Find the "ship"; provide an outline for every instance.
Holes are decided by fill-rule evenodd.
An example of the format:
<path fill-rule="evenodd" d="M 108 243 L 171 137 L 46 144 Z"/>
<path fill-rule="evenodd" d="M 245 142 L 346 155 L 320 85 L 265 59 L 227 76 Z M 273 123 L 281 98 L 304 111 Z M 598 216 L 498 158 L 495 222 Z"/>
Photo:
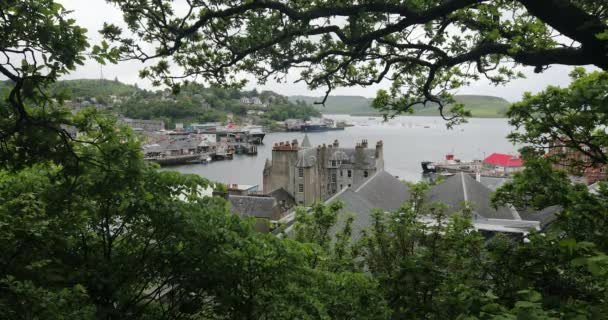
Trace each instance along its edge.
<path fill-rule="evenodd" d="M 303 124 L 300 130 L 304 132 L 318 132 L 333 131 L 344 130 L 344 127 L 332 127 L 325 124 Z"/>
<path fill-rule="evenodd" d="M 444 160 L 439 162 L 423 161 L 421 163 L 423 174 L 430 174 L 437 173 L 442 175 L 460 173 L 460 172 L 487 177 L 507 177 L 512 175 L 512 173 L 523 170 L 524 167 L 523 160 L 518 156 L 506 154 L 494 153 L 482 160 L 463 161 L 457 158 L 452 154 L 447 154 Z"/>
<path fill-rule="evenodd" d="M 444 161 L 438 162 L 425 161 L 421 162 L 421 166 L 424 173 L 456 173 L 460 172 L 471 173 L 473 174 L 480 170 L 482 166 L 482 160 L 462 161 L 458 159 L 452 154 L 447 154 Z"/>

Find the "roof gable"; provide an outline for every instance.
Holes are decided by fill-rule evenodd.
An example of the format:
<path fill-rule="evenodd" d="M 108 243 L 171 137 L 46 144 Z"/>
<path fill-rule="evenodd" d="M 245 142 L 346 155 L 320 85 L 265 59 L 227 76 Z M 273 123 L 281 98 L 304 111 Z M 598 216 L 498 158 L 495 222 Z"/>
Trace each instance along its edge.
<path fill-rule="evenodd" d="M 445 203 L 449 208 L 451 214 L 461 209 L 463 202 L 471 202 L 473 205 L 473 211 L 477 214 L 485 218 L 504 219 L 515 219 L 515 216 L 509 208 L 501 207 L 494 209 L 491 205 L 491 197 L 492 191 L 479 182 L 474 179 L 469 175 L 462 172 L 447 179 L 442 183 L 435 186 L 428 192 L 427 197 L 429 203 Z"/>
<path fill-rule="evenodd" d="M 276 200 L 272 197 L 259 197 L 251 196 L 229 195 L 229 201 L 231 204 L 231 211 L 236 214 L 242 217 L 252 217 L 267 218 L 272 219 L 273 217 L 274 209 L 276 205 Z"/>

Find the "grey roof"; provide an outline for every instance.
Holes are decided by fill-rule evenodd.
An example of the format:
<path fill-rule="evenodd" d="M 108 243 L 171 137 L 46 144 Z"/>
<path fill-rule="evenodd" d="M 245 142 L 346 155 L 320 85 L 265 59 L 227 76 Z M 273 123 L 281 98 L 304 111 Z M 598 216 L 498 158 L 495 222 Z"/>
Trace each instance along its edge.
<path fill-rule="evenodd" d="M 520 217 L 525 220 L 538 221 L 540 222 L 541 229 L 543 229 L 557 219 L 557 215 L 562 211 L 562 207 L 558 205 L 553 205 L 555 206 L 550 206 L 538 211 L 532 210 L 523 210 L 519 211 Z"/>
<path fill-rule="evenodd" d="M 229 195 L 229 202 L 232 204 L 231 209 L 233 213 L 237 214 L 242 217 L 255 217 L 266 218 L 270 219 L 273 218 L 273 214 L 276 204 L 276 200 L 272 197 L 259 197 L 251 196 Z"/>
<path fill-rule="evenodd" d="M 301 145 L 302 148 L 311 148 L 312 146 L 310 142 L 307 134 L 305 134 L 302 142 Z"/>
<path fill-rule="evenodd" d="M 495 191 L 504 184 L 512 180 L 511 178 L 497 177 L 486 177 L 482 176 L 480 179 L 481 184 L 482 184 L 488 188 L 493 191 Z"/>
<path fill-rule="evenodd" d="M 510 209 L 505 207 L 501 207 L 496 210 L 490 205 L 491 195 L 492 191 L 474 179 L 469 175 L 461 172 L 447 179 L 442 183 L 433 187 L 427 194 L 427 200 L 431 203 L 443 203 L 449 206 L 450 213 L 459 211 L 462 207 L 463 202 L 469 202 L 473 203 L 473 212 L 484 218 L 503 219 L 515 219 L 516 217 Z"/>
<path fill-rule="evenodd" d="M 345 206 L 340 212 L 353 214 L 352 233 L 352 239 L 359 239 L 362 231 L 370 227 L 373 221 L 372 218 L 374 209 L 379 209 L 383 211 L 392 211 L 398 209 L 409 197 L 409 189 L 405 184 L 389 173 L 385 171 L 379 171 L 371 177 L 364 183 L 356 189 L 352 188 L 346 188 L 325 202 L 329 203 L 339 201 L 343 202 Z M 342 227 L 346 218 L 343 214 L 342 217 L 334 230 L 334 232 Z"/>
<path fill-rule="evenodd" d="M 383 210 L 392 211 L 400 208 L 409 197 L 409 187 L 401 181 L 387 172 L 382 170 L 376 173 L 360 186 L 356 189 L 356 193 L 363 197 L 373 204 L 375 208 L 382 208 Z"/>
<path fill-rule="evenodd" d="M 329 202 L 340 201 L 344 203 L 344 207 L 341 211 L 338 222 L 332 230 L 333 233 L 343 228 L 346 218 L 345 214 L 352 214 L 353 218 L 352 227 L 352 234 L 351 239 L 356 240 L 361 237 L 361 232 L 369 228 L 372 224 L 373 220 L 372 221 L 373 210 L 375 206 L 360 195 L 355 192 L 350 188 L 348 188 L 339 193 L 336 197 L 332 198 Z"/>
<path fill-rule="evenodd" d="M 270 196 L 276 199 L 277 203 L 281 204 L 282 203 L 283 203 L 283 207 L 287 208 L 292 207 L 295 205 L 295 200 L 293 196 L 287 191 L 283 188 L 278 188 L 269 193 Z"/>
<path fill-rule="evenodd" d="M 308 148 L 310 149 L 303 149 L 298 151 L 298 159 L 296 163 L 296 167 L 311 167 L 315 165 L 316 164 L 317 156 L 316 149 L 312 148 Z"/>

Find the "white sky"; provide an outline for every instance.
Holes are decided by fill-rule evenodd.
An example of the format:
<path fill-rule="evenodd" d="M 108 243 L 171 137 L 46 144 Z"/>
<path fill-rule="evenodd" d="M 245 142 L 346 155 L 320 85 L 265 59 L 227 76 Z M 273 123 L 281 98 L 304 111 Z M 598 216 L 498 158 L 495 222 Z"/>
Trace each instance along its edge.
<path fill-rule="evenodd" d="M 570 67 L 562 66 L 554 66 L 541 74 L 534 74 L 531 68 L 523 69 L 528 78 L 513 81 L 505 86 L 496 87 L 482 80 L 466 88 L 462 88 L 458 93 L 463 94 L 474 94 L 499 96 L 513 102 L 519 100 L 525 91 L 537 92 L 543 89 L 548 85 L 566 86 L 570 81 L 568 75 Z M 69 10 L 73 10 L 72 17 L 77 20 L 79 25 L 88 29 L 89 42 L 93 45 L 101 40 L 98 30 L 100 30 L 104 22 L 111 22 L 123 26 L 121 12 L 103 0 L 56 0 Z M 138 62 L 123 62 L 116 65 L 107 65 L 102 67 L 92 59 L 64 79 L 93 78 L 100 78 L 103 69 L 103 78 L 112 79 L 116 77 L 122 82 L 133 84 L 137 83 L 140 88 L 152 89 L 149 82 L 138 77 L 138 70 L 143 66 Z M 290 82 L 284 83 L 267 82 L 267 84 L 262 86 L 250 83 L 247 88 L 256 87 L 260 90 L 271 90 L 284 95 L 312 95 L 319 96 L 324 94 L 323 89 L 312 91 L 307 89 L 304 83 L 293 83 L 294 76 Z M 338 88 L 332 91 L 332 95 L 355 95 L 373 97 L 378 89 L 388 87 L 389 83 L 385 82 L 378 85 L 367 87 Z"/>

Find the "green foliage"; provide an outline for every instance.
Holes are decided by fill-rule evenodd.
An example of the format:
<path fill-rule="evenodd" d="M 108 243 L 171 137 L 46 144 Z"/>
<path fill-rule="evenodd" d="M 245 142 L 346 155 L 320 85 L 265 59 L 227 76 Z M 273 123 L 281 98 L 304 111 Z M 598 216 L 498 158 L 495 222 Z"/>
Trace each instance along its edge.
<path fill-rule="evenodd" d="M 62 6 L 50 0 L 9 1 L 0 2 L 0 51 L 25 58 L 17 65 L 12 57 L 0 66 L 0 73 L 10 79 L 7 98 L 0 103 L 0 306 L 4 319 L 418 319 L 602 319 L 608 314 L 608 188 L 604 183 L 594 195 L 585 186 L 568 184 L 564 172 L 554 172 L 546 159 L 527 159 L 528 168 L 497 193 L 496 203 L 533 207 L 557 205 L 563 209 L 550 229 L 529 233 L 524 240 L 503 235 L 486 239 L 473 226 L 474 206 L 465 202 L 460 212 L 448 212 L 445 205 L 426 203 L 427 184 L 412 185 L 410 200 L 394 212 L 375 212 L 373 224 L 359 243 L 350 243 L 352 216 L 339 226 L 341 204 L 319 205 L 298 212 L 294 240 L 254 233 L 251 222 L 231 214 L 224 198 L 200 196 L 200 191 L 213 185 L 202 177 L 165 171 L 143 161 L 139 143 L 131 131 L 89 108 L 74 115 L 60 105 L 67 95 L 50 91 L 54 82 L 82 62 L 87 45 L 83 29 L 76 26 Z M 176 85 L 168 73 L 172 66 L 164 57 L 173 54 L 173 63 L 210 81 L 243 85 L 230 74 L 242 71 L 254 72 L 263 80 L 295 66 L 306 67 L 301 76 L 311 87 L 376 83 L 392 69 L 393 86 L 376 105 L 389 111 L 407 111 L 421 102 L 455 102 L 448 93 L 482 74 L 497 84 L 519 75 L 499 63 L 506 58 L 541 68 L 546 64 L 538 55 L 550 56 L 549 64 L 559 62 L 554 50 L 564 50 L 554 41 L 550 30 L 531 2 L 493 1 L 469 6 L 468 2 L 417 1 L 405 3 L 325 3 L 287 2 L 295 11 L 275 2 L 211 3 L 204 7 L 192 0 L 194 19 L 147 20 L 174 14 L 170 1 L 142 2 L 115 0 L 124 11 L 129 30 L 147 41 L 161 41 L 155 55 L 162 59 L 141 74 L 174 86 L 171 97 L 184 105 L 178 116 L 203 116 L 190 101 L 198 90 L 224 112 L 244 113 L 237 90 Z M 513 108 L 510 115 L 527 130 L 524 141 L 573 127 L 590 149 L 607 147 L 602 133 L 594 131 L 603 127 L 604 72 L 586 75 L 577 69 L 575 82 L 569 89 L 551 89 Z M 558 12 L 562 14 L 577 12 L 586 23 L 569 20 L 579 33 L 594 36 L 578 39 L 582 47 L 602 51 L 605 11 L 600 2 L 582 0 Z M 103 35 L 120 43 L 122 54 L 148 58 L 138 43 L 121 38 L 121 29 L 105 24 Z M 118 60 L 118 49 L 101 42 L 90 53 L 101 62 Z M 603 62 L 566 48 L 570 65 L 574 60 L 604 66 Z M 550 120 L 535 103 L 547 97 L 546 103 L 559 117 Z M 424 34 L 427 46 L 402 39 L 403 34 Z M 407 12 L 397 24 L 392 24 L 386 10 Z M 425 17 L 417 30 L 405 30 L 412 17 Z M 563 98 L 576 112 L 564 112 L 553 99 Z M 344 25 L 332 26 L 330 16 L 347 14 Z M 138 91 L 131 99 L 156 98 L 161 94 Z M 440 20 L 427 15 L 453 4 Z M 526 108 L 535 110 L 527 123 L 518 112 Z M 477 72 L 470 74 L 460 64 L 475 63 Z M 510 21 L 498 18 L 504 10 L 514 12 Z M 161 105 L 149 116 L 164 116 Z M 245 92 L 270 99 L 271 93 Z M 278 97 L 274 105 L 285 106 L 284 98 Z M 457 116 L 467 112 L 457 104 Z M 214 10 L 223 13 L 217 20 Z"/>
<path fill-rule="evenodd" d="M 598 71 L 587 74 L 583 68 L 576 68 L 571 74 L 572 82 L 566 89 L 552 86 L 537 94 L 526 93 L 522 101 L 512 105 L 508 113 L 511 125 L 518 129 L 509 136 L 512 141 L 532 146 L 543 151 L 548 145 L 557 148 L 575 149 L 589 157 L 591 163 L 602 164 L 608 163 L 608 157 L 602 147 L 608 146 L 608 135 L 603 128 L 608 120 L 608 100 L 605 95 L 608 90 L 608 73 Z M 575 163 L 571 165 L 578 166 L 589 165 L 590 163 Z"/>
<path fill-rule="evenodd" d="M 462 122 L 458 117 L 465 117 L 469 114 L 461 109 L 450 110 L 454 92 L 480 79 L 499 85 L 524 76 L 516 66 L 521 65 L 534 67 L 535 72 L 541 72 L 553 64 L 578 65 L 593 65 L 608 70 L 606 36 L 608 17 L 605 1 L 577 0 L 557 0 L 479 1 L 471 0 L 441 1 L 400 1 L 388 0 L 359 2 L 318 0 L 313 2 L 297 0 L 283 1 L 217 1 L 205 5 L 195 2 L 189 3 L 186 10 L 175 10 L 175 4 L 168 0 L 153 3 L 109 0 L 124 10 L 129 32 L 124 32 L 114 25 L 106 25 L 101 34 L 128 58 L 153 63 L 140 73 L 159 84 L 175 86 L 184 78 L 228 86 L 243 84 L 245 72 L 264 84 L 268 79 L 287 80 L 297 71 L 296 81 L 306 83 L 310 89 L 325 89 L 328 94 L 335 88 L 375 85 L 387 79 L 392 85 L 384 99 L 379 100 L 375 107 L 388 116 L 411 111 L 414 106 L 427 103 L 438 107 L 441 114 L 454 124 Z"/>
<path fill-rule="evenodd" d="M 90 79 L 79 79 L 77 80 L 67 80 L 59 81 L 50 86 L 50 90 L 57 92 L 66 91 L 70 98 L 102 97 L 102 98 L 107 99 L 112 95 L 119 97 L 129 96 L 139 91 L 138 89 L 130 85 L 124 84 L 120 82 L 108 80 Z"/>

